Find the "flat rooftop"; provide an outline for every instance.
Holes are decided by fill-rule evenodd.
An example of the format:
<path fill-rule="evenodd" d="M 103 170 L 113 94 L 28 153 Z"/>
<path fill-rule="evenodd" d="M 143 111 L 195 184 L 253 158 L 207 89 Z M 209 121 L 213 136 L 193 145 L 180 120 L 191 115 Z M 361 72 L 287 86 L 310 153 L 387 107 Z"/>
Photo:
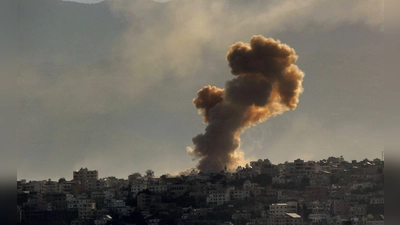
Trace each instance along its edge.
<path fill-rule="evenodd" d="M 301 218 L 301 216 L 296 213 L 287 213 L 285 214 L 292 218 Z"/>

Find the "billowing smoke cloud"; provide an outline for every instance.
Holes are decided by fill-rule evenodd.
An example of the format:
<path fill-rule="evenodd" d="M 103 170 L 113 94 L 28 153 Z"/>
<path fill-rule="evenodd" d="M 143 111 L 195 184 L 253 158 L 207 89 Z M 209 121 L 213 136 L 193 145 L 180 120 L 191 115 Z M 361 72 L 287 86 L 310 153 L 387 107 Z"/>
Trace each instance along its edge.
<path fill-rule="evenodd" d="M 290 109 L 295 109 L 298 103 L 299 94 L 303 91 L 302 84 L 304 73 L 294 64 L 297 59 L 295 51 L 287 45 L 273 39 L 260 36 L 253 36 L 249 44 L 240 42 L 230 46 L 227 57 L 232 74 L 237 76 L 226 83 L 224 90 L 213 86 L 206 86 L 199 91 L 197 97 L 193 101 L 195 106 L 204 117 L 204 122 L 208 123 L 204 134 L 200 134 L 193 138 L 194 148 L 189 150 L 190 155 L 200 160 L 197 166 L 201 172 L 220 172 L 225 166 L 231 169 L 238 165 L 243 158 L 237 151 L 240 145 L 240 134 L 247 128 Z"/>

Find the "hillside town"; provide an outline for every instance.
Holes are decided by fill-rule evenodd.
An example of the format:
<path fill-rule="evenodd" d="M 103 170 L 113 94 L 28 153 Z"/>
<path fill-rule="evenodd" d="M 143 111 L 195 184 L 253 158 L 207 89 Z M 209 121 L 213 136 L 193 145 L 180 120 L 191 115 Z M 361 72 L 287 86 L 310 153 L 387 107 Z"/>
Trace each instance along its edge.
<path fill-rule="evenodd" d="M 31 181 L 23 180 L 17 181 L 17 224 L 22 225 L 34 224 L 49 225 L 130 225 L 193 224 L 278 225 L 340 225 L 344 224 L 365 225 L 384 225 L 384 161 L 380 159 L 356 161 L 347 161 L 341 156 L 315 161 L 308 161 L 297 159 L 292 162 L 273 164 L 267 159 L 254 161 L 233 171 L 222 170 L 218 173 L 206 174 L 193 169 L 174 176 L 166 174 L 159 177 L 154 177 L 154 171 L 148 170 L 143 174 L 133 173 L 126 178 L 107 177 L 99 178 L 99 171 L 81 168 L 73 172 L 73 180 L 62 178 L 56 181 L 50 180 Z"/>

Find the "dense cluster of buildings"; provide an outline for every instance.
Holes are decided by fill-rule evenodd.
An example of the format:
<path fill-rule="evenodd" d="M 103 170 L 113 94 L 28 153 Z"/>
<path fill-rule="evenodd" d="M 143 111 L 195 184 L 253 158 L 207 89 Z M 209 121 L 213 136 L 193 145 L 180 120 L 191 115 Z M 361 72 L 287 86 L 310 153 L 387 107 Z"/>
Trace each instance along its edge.
<path fill-rule="evenodd" d="M 275 165 L 266 159 L 250 162 L 249 166 L 239 167 L 234 171 L 223 171 L 213 174 L 205 174 L 194 170 L 178 176 L 163 175 L 157 178 L 150 172 L 143 176 L 139 173 L 131 174 L 126 180 L 113 177 L 99 178 L 98 171 L 84 168 L 73 172 L 73 179 L 69 181 L 63 178 L 57 180 L 29 181 L 23 180 L 17 181 L 17 224 L 65 224 L 72 225 L 141 224 L 235 224 L 258 225 L 296 225 L 315 224 L 338 225 L 346 224 L 373 225 L 384 225 L 384 162 L 379 159 L 347 162 L 341 157 L 331 157 L 318 161 L 305 161 L 300 159 Z"/>

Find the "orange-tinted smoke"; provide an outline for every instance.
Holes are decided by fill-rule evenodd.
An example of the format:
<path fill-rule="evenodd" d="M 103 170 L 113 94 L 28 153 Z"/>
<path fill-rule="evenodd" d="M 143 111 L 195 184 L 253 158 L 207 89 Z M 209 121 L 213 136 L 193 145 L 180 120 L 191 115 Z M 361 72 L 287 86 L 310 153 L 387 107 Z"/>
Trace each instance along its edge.
<path fill-rule="evenodd" d="M 299 94 L 303 91 L 302 82 L 304 75 L 302 71 L 294 64 L 297 59 L 295 51 L 287 45 L 273 39 L 260 36 L 253 36 L 249 44 L 239 42 L 231 46 L 226 57 L 232 72 L 236 77 L 226 83 L 224 90 L 216 87 L 206 86 L 198 92 L 198 96 L 193 101 L 195 106 L 203 114 L 205 123 L 209 123 L 204 134 L 200 134 L 193 138 L 194 148 L 188 154 L 200 159 L 197 166 L 200 171 L 207 172 L 219 172 L 226 166 L 231 169 L 240 160 L 236 151 L 240 145 L 240 135 L 244 129 L 263 121 L 272 116 L 278 115 L 290 109 L 295 109 L 298 103 Z"/>
<path fill-rule="evenodd" d="M 217 104 L 223 101 L 222 95 L 223 95 L 224 90 L 220 88 L 218 88 L 214 86 L 208 86 L 210 85 L 203 87 L 198 93 L 198 97 L 193 100 L 193 102 L 196 108 L 198 108 L 200 113 L 203 114 L 204 118 L 204 122 L 209 122 L 209 110 Z"/>
<path fill-rule="evenodd" d="M 296 108 L 299 94 L 303 91 L 302 86 L 302 82 L 304 75 L 302 71 L 294 64 L 298 57 L 296 54 L 294 49 L 285 44 L 281 44 L 279 40 L 277 41 L 271 38 L 267 38 L 260 36 L 253 36 L 249 44 L 239 42 L 231 46 L 227 55 L 227 59 L 231 68 L 231 73 L 235 75 L 254 76 L 254 74 L 262 74 L 269 83 L 278 85 L 279 94 L 283 104 L 292 109 Z"/>

